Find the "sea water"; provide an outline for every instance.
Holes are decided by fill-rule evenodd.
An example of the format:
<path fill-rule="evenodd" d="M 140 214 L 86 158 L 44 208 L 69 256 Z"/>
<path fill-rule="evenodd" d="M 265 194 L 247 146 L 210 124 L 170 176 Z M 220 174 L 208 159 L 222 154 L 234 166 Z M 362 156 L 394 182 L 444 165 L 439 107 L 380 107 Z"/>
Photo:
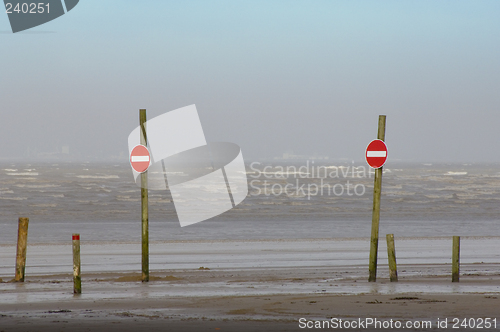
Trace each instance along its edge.
<path fill-rule="evenodd" d="M 293 239 L 359 238 L 370 237 L 373 190 L 373 172 L 362 164 L 319 161 L 270 161 L 247 163 L 249 194 L 243 202 L 228 212 L 197 224 L 181 228 L 178 222 L 174 203 L 168 191 L 149 191 L 150 241 Z M 84 241 L 141 241 L 141 214 L 140 189 L 134 182 L 129 163 L 92 163 L 62 162 L 52 163 L 2 162 L 0 168 L 0 244 L 13 244 L 17 240 L 17 217 L 29 217 L 29 243 L 56 243 L 67 242 L 72 233 L 80 233 Z M 384 167 L 380 227 L 381 236 L 392 233 L 399 237 L 500 236 L 500 164 L 391 164 Z"/>

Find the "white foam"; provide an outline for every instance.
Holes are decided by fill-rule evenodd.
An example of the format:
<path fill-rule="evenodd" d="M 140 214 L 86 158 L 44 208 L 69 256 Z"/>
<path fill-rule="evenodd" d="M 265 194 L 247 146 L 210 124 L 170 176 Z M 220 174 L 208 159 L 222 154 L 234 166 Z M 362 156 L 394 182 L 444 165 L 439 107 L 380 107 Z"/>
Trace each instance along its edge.
<path fill-rule="evenodd" d="M 14 186 L 21 188 L 30 188 L 34 189 L 39 188 L 45 188 L 60 187 L 60 185 L 53 184 L 37 185 L 31 185 L 21 184 L 17 184 Z"/>
<path fill-rule="evenodd" d="M 116 179 L 120 177 L 117 175 L 106 175 L 102 176 L 94 175 L 80 175 L 76 176 L 79 178 L 90 179 Z"/>
<path fill-rule="evenodd" d="M 469 173 L 467 172 L 458 172 L 450 171 L 445 174 L 443 175 L 456 176 L 466 175 Z"/>

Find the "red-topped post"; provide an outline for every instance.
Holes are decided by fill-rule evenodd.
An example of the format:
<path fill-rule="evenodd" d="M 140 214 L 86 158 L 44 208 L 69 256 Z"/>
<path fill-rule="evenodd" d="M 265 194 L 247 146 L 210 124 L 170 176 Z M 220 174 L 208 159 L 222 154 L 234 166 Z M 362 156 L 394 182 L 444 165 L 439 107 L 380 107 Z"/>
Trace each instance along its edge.
<path fill-rule="evenodd" d="M 81 286 L 81 270 L 80 247 L 80 234 L 73 234 L 72 236 L 73 252 L 73 272 L 74 290 L 74 294 L 81 294 L 82 291 Z"/>

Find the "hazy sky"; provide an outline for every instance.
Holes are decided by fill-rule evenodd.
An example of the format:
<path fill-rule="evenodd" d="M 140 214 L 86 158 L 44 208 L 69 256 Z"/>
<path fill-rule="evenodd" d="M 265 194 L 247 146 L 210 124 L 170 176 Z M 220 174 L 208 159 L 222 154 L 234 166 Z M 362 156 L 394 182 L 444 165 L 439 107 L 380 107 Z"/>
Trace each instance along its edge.
<path fill-rule="evenodd" d="M 27 150 L 50 153 L 68 144 L 72 153 L 104 160 L 109 156 L 123 154 L 123 162 L 127 161 L 127 136 L 138 124 L 138 108 L 147 108 L 149 118 L 186 105 L 196 104 L 208 140 L 239 143 L 247 161 L 277 156 L 287 151 L 305 155 L 325 155 L 362 161 L 367 142 L 376 138 L 378 114 L 387 114 L 387 141 L 391 161 L 451 161 L 455 162 L 500 161 L 500 1 L 178 1 L 82 0 L 71 12 L 51 22 L 24 32 L 12 34 L 6 13 L 0 13 L 0 159 L 22 157 Z"/>

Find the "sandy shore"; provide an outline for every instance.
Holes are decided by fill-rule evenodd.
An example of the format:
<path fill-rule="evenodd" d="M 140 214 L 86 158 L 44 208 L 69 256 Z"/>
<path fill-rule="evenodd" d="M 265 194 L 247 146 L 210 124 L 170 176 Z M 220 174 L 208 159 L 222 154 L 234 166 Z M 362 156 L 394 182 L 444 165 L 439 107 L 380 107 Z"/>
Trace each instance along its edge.
<path fill-rule="evenodd" d="M 157 243 L 152 245 L 152 270 L 150 283 L 142 283 L 137 272 L 140 267 L 136 244 L 95 244 L 82 246 L 82 295 L 72 295 L 71 257 L 62 245 L 33 245 L 29 247 L 27 276 L 25 283 L 13 283 L 8 273 L 13 261 L 12 246 L 0 246 L 1 277 L 0 290 L 0 331 L 142 331 L 147 328 L 153 331 L 302 331 L 306 325 L 333 319 L 354 320 L 376 319 L 380 321 L 427 322 L 432 325 L 404 329 L 417 331 L 444 330 L 436 325 L 448 318 L 448 328 L 453 327 L 453 319 L 475 318 L 476 325 L 483 318 L 497 319 L 500 330 L 500 264 L 496 263 L 496 239 L 466 240 L 460 283 L 451 283 L 448 253 L 449 242 L 439 239 L 409 239 L 399 242 L 399 283 L 390 283 L 382 249 L 377 283 L 367 283 L 366 250 L 359 250 L 365 240 L 244 241 Z M 168 261 L 159 268 L 161 260 Z M 374 330 L 372 325 L 365 330 Z"/>
<path fill-rule="evenodd" d="M 224 330 L 229 331 L 296 331 L 303 330 L 298 323 L 301 318 L 314 321 L 330 320 L 334 318 L 349 320 L 376 318 L 381 321 L 399 320 L 405 323 L 409 321 L 428 321 L 432 324 L 430 328 L 418 328 L 413 330 L 443 330 L 437 328 L 438 320 L 448 319 L 450 327 L 454 318 L 496 318 L 500 321 L 500 275 L 481 276 L 477 275 L 463 276 L 460 283 L 451 283 L 448 277 L 404 277 L 396 284 L 382 278 L 375 283 L 368 283 L 365 279 L 349 278 L 357 269 L 338 270 L 311 268 L 294 269 L 196 270 L 155 272 L 149 283 L 141 283 L 137 274 L 121 274 L 113 273 L 88 275 L 83 281 L 83 295 L 72 295 L 71 275 L 33 276 L 23 284 L 9 282 L 0 284 L 2 290 L 0 308 L 0 331 L 100 331 L 139 331 L 147 327 L 153 330 L 194 331 Z M 421 266 L 422 270 L 433 271 L 440 266 Z"/>
<path fill-rule="evenodd" d="M 84 301 L 69 303 L 10 306 L 2 306 L 1 331 L 53 331 L 57 330 L 86 331 L 143 331 L 145 327 L 153 330 L 196 331 L 223 330 L 228 331 L 300 331 L 299 318 L 311 320 L 330 320 L 334 318 L 346 320 L 356 320 L 371 317 L 382 321 L 399 320 L 403 322 L 431 322 L 431 328 L 417 328 L 413 330 L 443 330 L 437 328 L 438 317 L 441 321 L 448 319 L 450 328 L 454 318 L 489 317 L 498 317 L 498 308 L 500 304 L 498 297 L 478 294 L 458 295 L 434 295 L 406 294 L 405 296 L 385 295 L 356 295 L 346 296 L 324 295 L 280 295 L 233 297 L 218 297 L 110 300 L 94 302 Z"/>

